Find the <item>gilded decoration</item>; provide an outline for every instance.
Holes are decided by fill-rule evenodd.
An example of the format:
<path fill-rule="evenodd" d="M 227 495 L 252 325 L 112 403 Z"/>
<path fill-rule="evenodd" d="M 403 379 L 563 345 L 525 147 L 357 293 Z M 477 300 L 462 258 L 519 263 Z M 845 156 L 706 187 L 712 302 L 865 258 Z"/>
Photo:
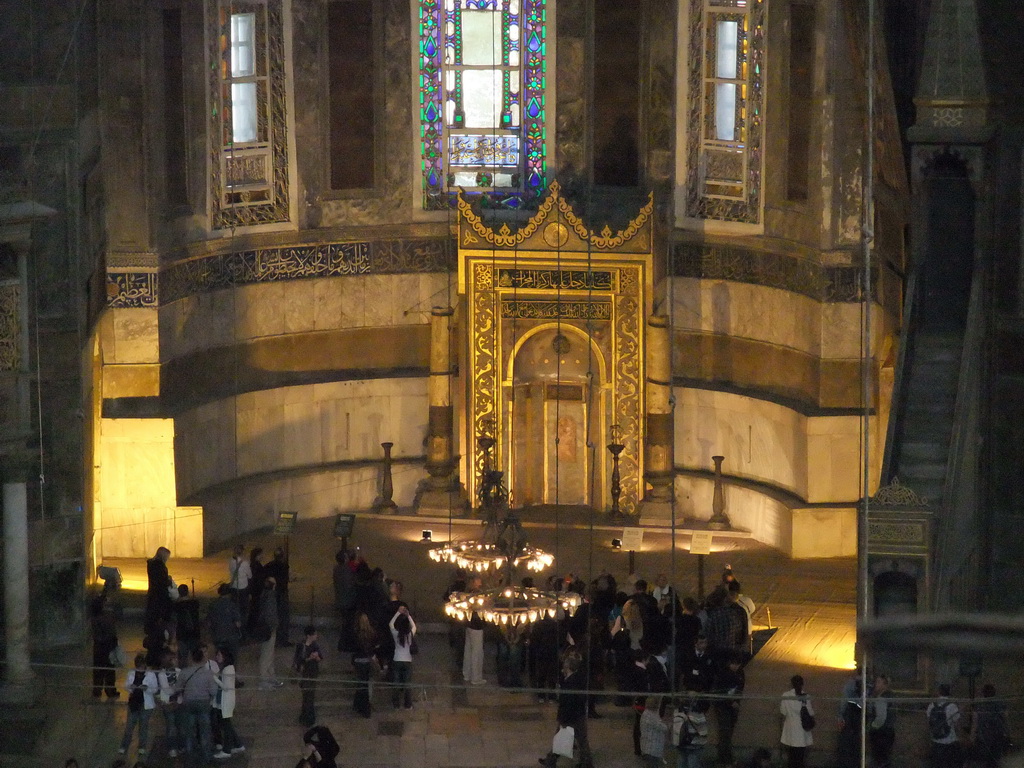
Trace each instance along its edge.
<path fill-rule="evenodd" d="M 554 319 L 577 320 L 610 320 L 612 316 L 612 304 L 606 301 L 569 301 L 547 300 L 503 300 L 501 306 L 501 318 L 518 319 Z"/>
<path fill-rule="evenodd" d="M 564 229 L 557 229 L 550 235 L 548 226 L 543 229 L 540 241 L 553 248 L 568 244 L 569 229 L 585 244 L 602 251 L 620 248 L 636 238 L 636 245 L 647 250 L 651 247 L 648 223 L 653 213 L 653 193 L 648 196 L 648 201 L 625 229 L 613 232 L 607 224 L 599 232 L 591 231 L 575 213 L 570 204 L 561 194 L 560 185 L 555 181 L 550 184 L 548 194 L 535 213 L 523 227 L 513 232 L 506 222 L 496 231 L 490 228 L 460 192 L 457 203 L 461 222 L 473 235 L 464 230 L 460 241 L 464 247 L 475 246 L 480 242 L 501 248 L 517 248 L 526 244 L 539 230 L 553 212 L 559 217 L 559 221 L 550 223 Z"/>
<path fill-rule="evenodd" d="M 887 507 L 928 507 L 928 500 L 920 496 L 912 489 L 900 483 L 898 477 L 893 477 L 892 481 L 888 484 L 879 488 L 871 500 L 877 505 Z"/>
<path fill-rule="evenodd" d="M 651 199 L 627 228 L 613 234 L 608 226 L 593 231 L 579 219 L 560 195 L 557 184 L 552 185 L 550 195 L 541 202 L 537 215 L 515 233 L 504 224 L 492 229 L 460 199 L 459 285 L 466 298 L 470 378 L 467 382 L 467 445 L 476 446 L 476 438 L 487 433 L 497 440 L 492 456 L 496 467 L 506 472 L 513 487 L 519 486 L 515 473 L 527 471 L 513 453 L 516 442 L 530 437 L 512 437 L 514 387 L 534 385 L 516 378 L 512 362 L 524 338 L 560 323 L 592 338 L 606 363 L 594 371 L 593 415 L 605 431 L 614 423 L 621 428 L 620 440 L 626 447 L 620 458 L 621 489 L 620 509 L 636 515 L 643 490 L 644 358 L 645 317 L 649 314 L 652 278 L 649 222 Z M 593 478 L 593 496 L 584 490 L 584 497 L 599 510 L 607 507 L 610 462 L 603 452 Z M 566 223 L 567 248 L 553 253 L 543 235 L 550 230 L 549 214 Z M 471 498 L 483 469 L 483 453 L 474 447 L 465 478 Z M 558 450 L 545 444 L 544 452 L 551 448 L 552 462 Z M 557 231 L 550 238 L 559 243 Z M 579 471 L 588 472 L 583 461 Z M 642 242 L 647 250 L 637 251 Z"/>
<path fill-rule="evenodd" d="M 18 371 L 21 365 L 20 340 L 21 334 L 20 311 L 20 302 L 21 292 L 19 283 L 14 282 L 0 285 L 0 371 Z"/>
<path fill-rule="evenodd" d="M 284 27 L 281 0 L 269 0 L 265 2 L 235 2 L 228 6 L 218 0 L 211 3 L 209 45 L 208 98 L 213 107 L 209 110 L 210 204 L 212 229 L 219 230 L 288 222 L 290 218 L 290 199 L 288 177 L 287 89 Z M 223 59 L 231 53 L 224 49 L 224 40 L 229 38 L 230 13 L 249 13 L 256 15 L 256 61 L 259 74 L 267 77 L 258 81 L 256 141 L 237 147 L 232 143 L 230 90 L 228 81 L 222 79 Z"/>
<path fill-rule="evenodd" d="M 107 306 L 113 308 L 152 308 L 158 306 L 158 276 L 155 270 L 140 270 L 138 271 L 108 271 L 106 278 Z"/>

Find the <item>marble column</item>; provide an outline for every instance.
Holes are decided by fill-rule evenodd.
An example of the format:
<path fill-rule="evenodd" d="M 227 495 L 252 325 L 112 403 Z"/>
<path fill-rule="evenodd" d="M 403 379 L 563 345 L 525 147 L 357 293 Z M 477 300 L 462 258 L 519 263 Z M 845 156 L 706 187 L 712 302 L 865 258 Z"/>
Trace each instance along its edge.
<path fill-rule="evenodd" d="M 420 482 L 414 503 L 417 513 L 427 515 L 447 515 L 451 512 L 464 513 L 466 508 L 465 492 L 453 476 L 456 464 L 453 448 L 453 425 L 454 417 L 451 399 L 453 383 L 451 350 L 453 309 L 449 307 L 433 307 L 431 312 L 430 355 L 430 370 L 428 382 L 428 420 L 426 469 L 429 476 Z"/>
<path fill-rule="evenodd" d="M 659 314 L 648 317 L 646 357 L 646 399 L 647 407 L 645 435 L 644 439 L 645 461 L 644 479 L 648 487 L 640 506 L 641 521 L 670 521 L 674 484 L 674 433 L 671 376 L 671 342 L 668 318 Z"/>
<path fill-rule="evenodd" d="M 0 700 L 7 702 L 31 701 L 34 697 L 32 687 L 33 675 L 30 664 L 29 633 L 29 572 L 28 549 L 27 493 L 25 480 L 5 480 L 2 493 L 3 511 L 4 593 L 5 620 L 6 661 L 3 686 L 0 690 Z"/>

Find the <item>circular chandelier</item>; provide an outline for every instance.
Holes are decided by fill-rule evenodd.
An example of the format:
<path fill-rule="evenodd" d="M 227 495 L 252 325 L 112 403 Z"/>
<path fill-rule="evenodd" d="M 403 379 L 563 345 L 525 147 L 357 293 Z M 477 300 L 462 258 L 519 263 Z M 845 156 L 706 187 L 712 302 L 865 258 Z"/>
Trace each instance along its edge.
<path fill-rule="evenodd" d="M 452 593 L 445 607 L 445 613 L 450 617 L 460 621 L 468 620 L 475 612 L 485 621 L 500 626 L 513 626 L 530 623 L 545 617 L 555 618 L 560 608 L 571 616 L 580 606 L 582 599 L 580 595 L 570 592 L 558 593 L 517 586 L 508 586 L 479 593 Z"/>
<path fill-rule="evenodd" d="M 484 541 L 467 541 L 465 542 L 450 542 L 433 547 L 429 552 L 430 558 L 436 562 L 453 564 L 464 570 L 480 573 L 488 571 L 493 566 L 497 571 L 506 565 L 508 557 L 498 543 L 491 543 Z M 511 562 L 514 567 L 521 567 L 538 572 L 553 565 L 554 560 L 553 556 L 538 548 L 524 545 L 520 554 Z"/>

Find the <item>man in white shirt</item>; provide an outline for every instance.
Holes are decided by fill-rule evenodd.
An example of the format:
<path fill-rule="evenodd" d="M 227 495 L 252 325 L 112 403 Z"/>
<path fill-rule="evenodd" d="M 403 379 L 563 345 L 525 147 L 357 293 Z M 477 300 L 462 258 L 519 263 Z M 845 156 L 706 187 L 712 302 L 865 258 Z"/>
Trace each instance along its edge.
<path fill-rule="evenodd" d="M 963 751 L 956 729 L 960 716 L 959 708 L 950 698 L 950 685 L 941 683 L 938 687 L 939 697 L 928 706 L 926 714 L 932 746 L 932 765 L 936 768 L 962 768 L 964 762 Z"/>

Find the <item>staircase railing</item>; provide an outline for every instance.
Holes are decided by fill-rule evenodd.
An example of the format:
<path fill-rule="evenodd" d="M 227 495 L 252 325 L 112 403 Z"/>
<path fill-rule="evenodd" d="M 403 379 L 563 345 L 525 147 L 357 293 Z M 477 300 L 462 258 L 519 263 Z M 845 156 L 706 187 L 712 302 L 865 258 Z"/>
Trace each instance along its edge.
<path fill-rule="evenodd" d="M 888 421 L 880 482 L 881 486 L 891 482 L 898 457 L 899 447 L 897 443 L 904 414 L 904 392 L 907 376 L 906 368 L 908 361 L 912 359 L 911 352 L 916 324 L 915 311 L 918 277 L 918 268 L 914 267 L 908 277 L 903 306 L 902 325 L 894 372 L 894 380 L 889 417 Z"/>
<path fill-rule="evenodd" d="M 972 607 L 974 596 L 950 586 L 957 583 L 976 583 L 975 574 L 965 572 L 977 567 L 969 544 L 975 541 L 978 527 L 979 449 L 977 438 L 980 418 L 984 328 L 983 295 L 984 278 L 980 267 L 973 275 L 959 370 L 952 431 L 947 459 L 942 505 L 936 520 L 934 565 L 936 576 L 935 609 Z"/>

